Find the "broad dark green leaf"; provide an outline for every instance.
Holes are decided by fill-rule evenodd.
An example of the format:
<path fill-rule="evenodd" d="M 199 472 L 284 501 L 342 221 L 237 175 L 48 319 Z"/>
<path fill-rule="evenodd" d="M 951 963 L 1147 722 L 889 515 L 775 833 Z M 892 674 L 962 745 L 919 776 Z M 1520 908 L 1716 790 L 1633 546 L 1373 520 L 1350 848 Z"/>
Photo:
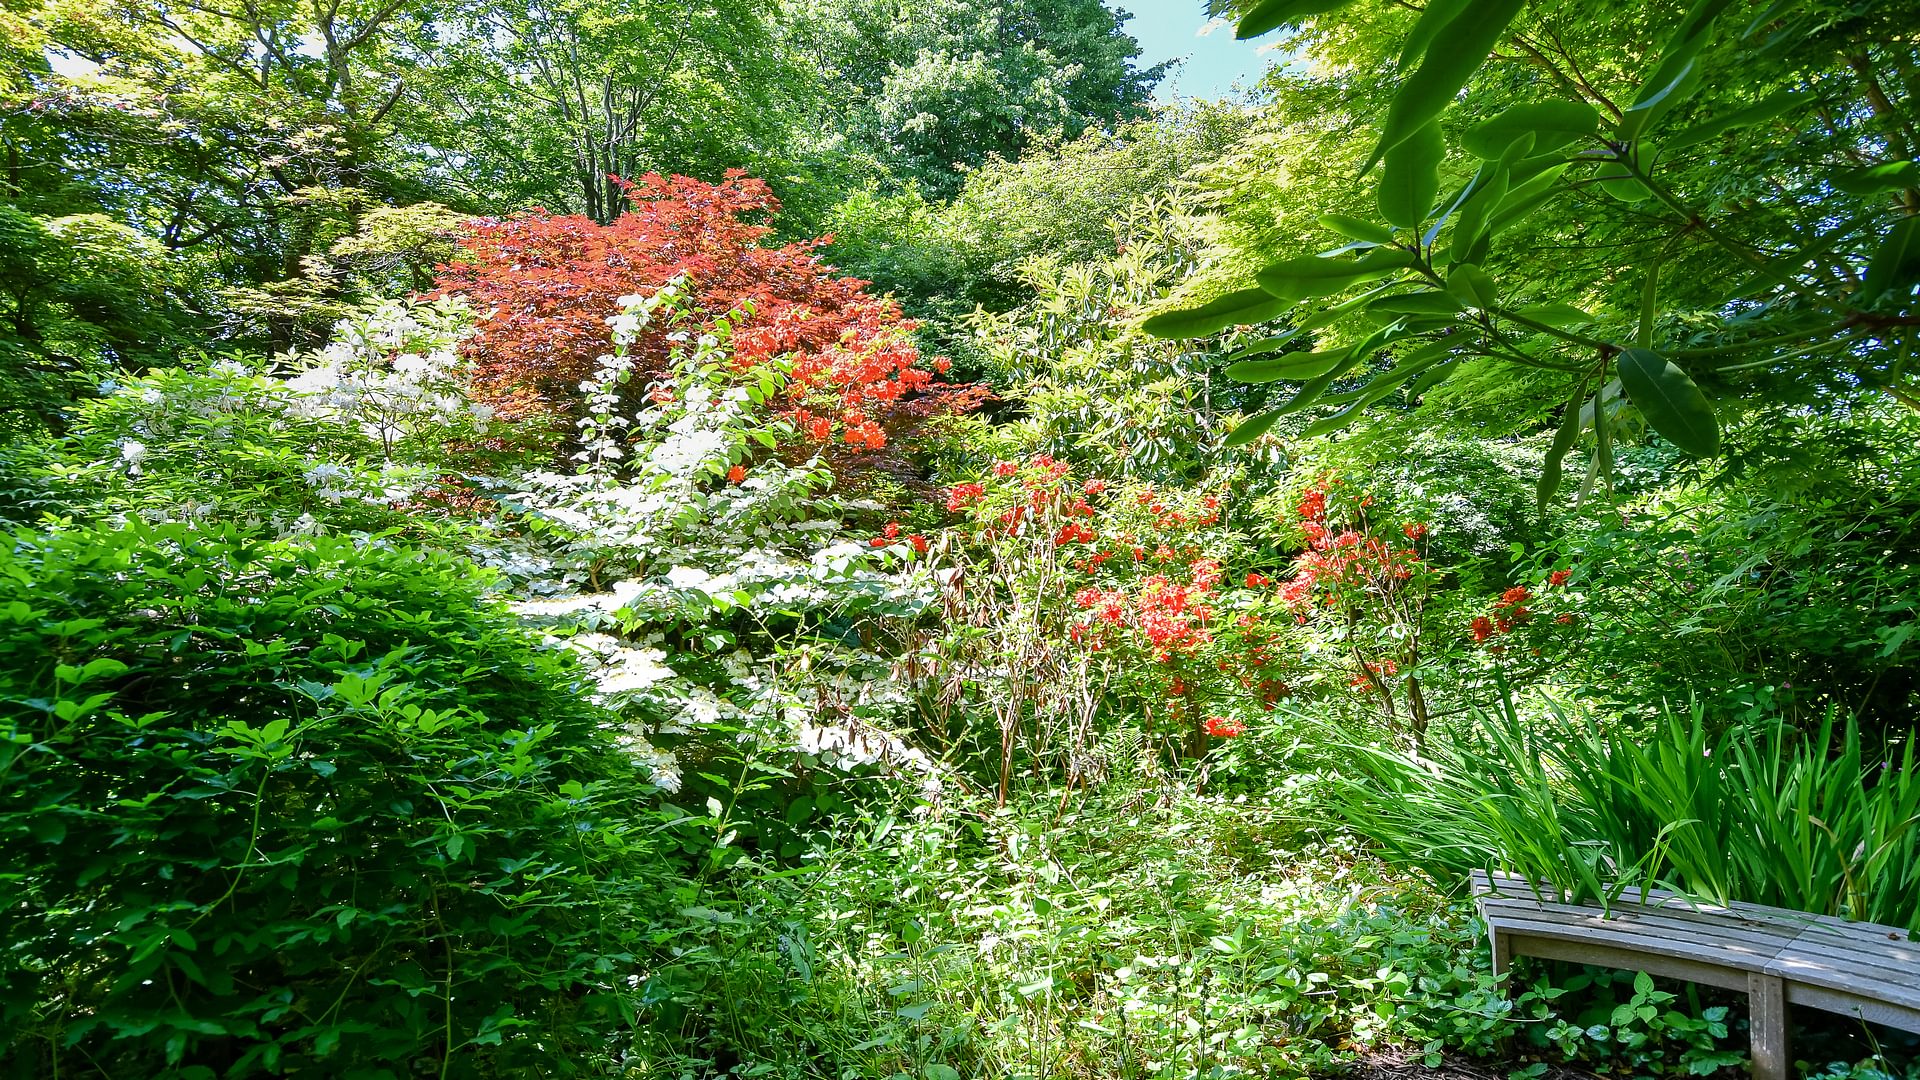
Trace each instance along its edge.
<path fill-rule="evenodd" d="M 1468 130 L 1462 138 L 1462 147 L 1479 158 L 1498 159 L 1514 140 L 1528 133 L 1535 137 L 1534 151 L 1543 154 L 1595 133 L 1599 123 L 1599 113 L 1585 102 L 1547 101 L 1514 106 Z"/>
<path fill-rule="evenodd" d="M 1594 321 L 1594 317 L 1576 306 L 1562 302 L 1547 302 L 1523 306 L 1515 310 L 1516 315 L 1545 325 L 1562 328 Z"/>
<path fill-rule="evenodd" d="M 1646 419 L 1649 426 L 1687 454 L 1698 457 L 1711 457 L 1719 451 L 1720 431 L 1712 407 L 1698 387 L 1682 369 L 1653 350 L 1642 348 L 1632 348 L 1621 351 L 1616 364 L 1618 376 L 1630 400 Z"/>
<path fill-rule="evenodd" d="M 1379 313 L 1424 315 L 1429 314 L 1453 314 L 1463 309 L 1461 303 L 1447 292 L 1436 290 L 1424 290 L 1415 292 L 1393 294 L 1375 299 L 1366 306 L 1369 314 Z"/>
<path fill-rule="evenodd" d="M 1406 382 L 1445 360 L 1451 353 L 1451 342 L 1442 341 L 1430 344 L 1369 381 L 1340 412 L 1321 419 L 1308 426 L 1302 433 L 1304 437 L 1313 437 L 1331 433 L 1348 427 L 1374 404 L 1388 396 Z M 1323 403 L 1332 403 L 1330 399 L 1323 399 Z"/>
<path fill-rule="evenodd" d="M 1435 34 L 1418 67 L 1400 86 L 1388 108 L 1380 140 L 1363 173 L 1388 152 L 1403 143 L 1442 112 L 1484 63 L 1510 23 L 1524 5 L 1524 0 L 1480 0 L 1467 6 Z"/>
<path fill-rule="evenodd" d="M 1344 6 L 1351 0 L 1263 0 L 1245 14 L 1236 25 L 1235 35 L 1237 39 L 1244 40 L 1263 35 L 1281 26 L 1299 22 L 1308 17 L 1329 12 Z"/>
<path fill-rule="evenodd" d="M 1466 306 L 1485 310 L 1494 306 L 1497 301 L 1497 289 L 1491 277 L 1479 266 L 1473 263 L 1462 263 L 1452 267 L 1447 278 L 1447 290 Z"/>
<path fill-rule="evenodd" d="M 1861 286 L 1854 299 L 1854 306 L 1862 308 L 1869 307 L 1890 291 L 1911 289 L 1920 272 L 1920 217 L 1909 216 L 1901 219 L 1893 225 L 1870 261 Z"/>
<path fill-rule="evenodd" d="M 1542 510 L 1548 505 L 1560 486 L 1565 458 L 1574 445 L 1583 426 L 1581 402 L 1586 386 L 1584 380 L 1575 390 L 1565 409 L 1563 418 L 1545 455 L 1542 472 L 1536 491 L 1537 504 Z"/>
<path fill-rule="evenodd" d="M 1769 120 L 1810 103 L 1810 96 L 1796 91 L 1786 91 L 1773 96 L 1760 103 L 1699 124 L 1665 140 L 1665 144 L 1670 151 L 1677 151 L 1698 145 L 1727 132 Z"/>
<path fill-rule="evenodd" d="M 1292 306 L 1291 300 L 1278 297 L 1265 289 L 1254 288 L 1234 291 L 1198 307 L 1163 313 L 1147 319 L 1141 328 L 1153 336 L 1165 338 L 1185 338 L 1205 336 L 1235 325 L 1259 323 L 1274 318 Z"/>
<path fill-rule="evenodd" d="M 1223 440 L 1223 446 L 1235 447 L 1247 444 L 1268 432 L 1283 415 L 1282 411 L 1276 409 L 1260 414 L 1245 421 L 1235 427 Z"/>
<path fill-rule="evenodd" d="M 1697 0 L 1662 49 L 1660 62 L 1644 81 L 1616 130 L 1618 139 L 1626 143 L 1635 140 L 1665 112 L 1686 99 L 1701 78 L 1696 58 L 1706 39 L 1711 24 L 1734 0 Z"/>
<path fill-rule="evenodd" d="M 1376 248 L 1358 260 L 1305 256 L 1276 262 L 1255 275 L 1260 287 L 1273 295 L 1295 299 L 1328 295 L 1360 282 L 1388 276 L 1413 264 L 1416 259 L 1410 252 L 1393 248 Z"/>
<path fill-rule="evenodd" d="M 1479 254 L 1476 248 L 1483 236 L 1487 235 L 1491 217 L 1508 193 L 1509 185 L 1506 169 L 1496 169 L 1481 187 L 1461 208 L 1456 216 L 1453 231 L 1449 241 L 1449 258 L 1464 261 L 1479 261 Z"/>
<path fill-rule="evenodd" d="M 1454 20 L 1474 0 L 1429 0 L 1404 42 L 1397 66 L 1403 71 L 1421 57 L 1438 33 Z"/>
<path fill-rule="evenodd" d="M 1834 175 L 1830 180 L 1834 187 L 1849 194 L 1868 196 L 1920 185 L 1920 166 L 1909 159 L 1845 171 Z"/>
<path fill-rule="evenodd" d="M 1651 197 L 1651 191 L 1634 175 L 1634 171 L 1624 160 L 1609 160 L 1602 163 L 1595 172 L 1600 187 L 1609 196 L 1621 202 L 1630 204 L 1639 202 Z M 1643 166 L 1652 159 L 1652 155 L 1640 147 L 1635 147 L 1631 159 Z"/>
<path fill-rule="evenodd" d="M 1304 381 L 1321 375 L 1347 358 L 1351 350 L 1341 349 L 1321 352 L 1295 353 L 1272 359 L 1242 361 L 1229 366 L 1225 372 L 1228 377 L 1237 381 L 1256 384 L 1282 380 Z"/>
<path fill-rule="evenodd" d="M 1354 240 L 1377 245 L 1389 244 L 1394 234 L 1391 229 L 1365 220 L 1344 215 L 1328 213 L 1318 217 L 1318 223 L 1329 230 Z"/>
<path fill-rule="evenodd" d="M 1570 166 L 1566 163 L 1561 163 L 1535 175 L 1524 183 L 1511 188 L 1489 221 L 1487 233 L 1497 235 L 1516 222 L 1523 219 L 1555 194 L 1555 184 Z"/>
<path fill-rule="evenodd" d="M 1376 202 L 1382 217 L 1395 226 L 1416 229 L 1431 212 L 1439 187 L 1439 168 L 1445 153 L 1444 139 L 1436 120 L 1424 126 L 1403 142 L 1386 153 L 1385 164 L 1376 194 Z"/>

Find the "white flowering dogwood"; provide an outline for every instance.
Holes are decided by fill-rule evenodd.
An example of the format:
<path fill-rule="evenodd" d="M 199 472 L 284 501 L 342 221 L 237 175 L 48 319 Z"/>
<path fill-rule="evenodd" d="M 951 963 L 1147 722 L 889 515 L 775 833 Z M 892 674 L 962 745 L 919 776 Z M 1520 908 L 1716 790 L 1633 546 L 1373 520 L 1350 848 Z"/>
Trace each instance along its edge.
<path fill-rule="evenodd" d="M 580 653 L 596 681 L 598 696 L 630 720 L 623 738 L 659 787 L 677 788 L 684 755 L 719 740 L 811 755 L 837 767 L 876 766 L 932 775 L 932 763 L 882 731 L 909 704 L 885 642 L 864 642 L 850 630 L 863 615 L 914 617 L 933 601 L 930 583 L 905 544 L 877 547 L 847 535 L 847 506 L 832 495 L 833 476 L 818 456 L 793 457 L 793 430 L 768 407 L 786 379 L 779 361 L 744 373 L 730 362 L 731 317 L 711 320 L 696 330 L 677 282 L 647 297 L 627 297 L 609 323 L 613 348 L 582 390 L 588 402 L 574 474 L 538 471 L 518 478 L 518 489 L 500 496 L 518 527 L 475 549 L 477 559 L 508 574 L 528 597 L 516 609 Z M 630 406 L 628 346 L 643 329 L 670 326 L 671 372 Z"/>

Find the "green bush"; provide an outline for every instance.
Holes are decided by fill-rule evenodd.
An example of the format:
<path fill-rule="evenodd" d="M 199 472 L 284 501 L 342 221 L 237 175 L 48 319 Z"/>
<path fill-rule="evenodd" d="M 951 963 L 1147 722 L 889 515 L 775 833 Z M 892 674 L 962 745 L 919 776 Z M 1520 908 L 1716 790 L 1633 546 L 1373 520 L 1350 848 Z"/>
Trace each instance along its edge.
<path fill-rule="evenodd" d="M 19 1076 L 238 1077 L 266 1074 L 339 1077 L 571 1075 L 627 1014 L 622 994 L 662 877 L 634 803 L 635 776 L 559 652 L 542 649 L 486 596 L 484 576 L 450 556 L 340 540 L 266 543 L 166 526 L 15 534 L 0 565 L 0 841 L 10 853 L 0 884 L 0 1064 Z"/>

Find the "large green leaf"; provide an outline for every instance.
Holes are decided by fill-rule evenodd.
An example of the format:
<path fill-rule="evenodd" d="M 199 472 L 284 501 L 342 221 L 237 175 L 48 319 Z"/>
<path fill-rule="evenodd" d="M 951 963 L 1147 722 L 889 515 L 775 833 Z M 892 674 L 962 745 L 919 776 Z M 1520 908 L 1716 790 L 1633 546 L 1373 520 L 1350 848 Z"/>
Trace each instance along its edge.
<path fill-rule="evenodd" d="M 1515 139 L 1527 134 L 1535 135 L 1534 152 L 1542 153 L 1556 149 L 1581 138 L 1593 135 L 1598 128 L 1599 113 L 1585 102 L 1548 101 L 1517 105 L 1469 129 L 1462 138 L 1462 148 L 1483 159 L 1497 159 Z"/>
<path fill-rule="evenodd" d="M 1402 83 L 1389 106 L 1379 142 L 1367 168 L 1435 118 L 1451 103 L 1474 73 L 1483 65 L 1494 47 L 1524 5 L 1524 0 L 1475 0 L 1436 33 L 1418 68 Z"/>
<path fill-rule="evenodd" d="M 1348 357 L 1350 350 L 1341 349 L 1322 352 L 1294 353 L 1271 359 L 1242 361 L 1229 366 L 1225 372 L 1228 377 L 1237 381 L 1256 384 L 1282 380 L 1304 381 L 1322 375 Z"/>
<path fill-rule="evenodd" d="M 1454 20 L 1474 0 L 1428 0 L 1419 18 L 1403 43 L 1402 51 L 1398 59 L 1398 67 L 1404 70 L 1423 55 L 1438 33 Z"/>
<path fill-rule="evenodd" d="M 1697 0 L 1663 48 L 1660 62 L 1642 84 L 1616 130 L 1618 139 L 1625 143 L 1636 139 L 1664 113 L 1687 98 L 1701 78 L 1696 56 L 1706 42 L 1711 24 L 1734 0 Z"/>
<path fill-rule="evenodd" d="M 1651 349 L 1631 348 L 1621 351 L 1616 364 L 1618 376 L 1630 400 L 1646 419 L 1650 427 L 1686 453 L 1698 457 L 1711 457 L 1719 451 L 1720 431 L 1713 409 L 1700 389 L 1682 369 Z"/>
<path fill-rule="evenodd" d="M 1162 313 L 1146 320 L 1141 328 L 1153 336 L 1165 338 L 1188 338 L 1209 335 L 1231 326 L 1264 322 L 1277 316 L 1293 305 L 1291 300 L 1278 297 L 1265 289 L 1253 288 L 1232 292 L 1197 307 Z"/>
<path fill-rule="evenodd" d="M 1223 439 L 1223 445 L 1229 447 L 1237 447 L 1251 442 L 1263 435 L 1283 416 L 1282 411 L 1276 409 L 1255 416 L 1239 424 Z"/>
<path fill-rule="evenodd" d="M 1856 307 L 1869 307 L 1890 291 L 1903 288 L 1909 290 L 1920 273 L 1920 217 L 1909 216 L 1901 219 L 1893 225 L 1870 261 L 1854 301 Z"/>
<path fill-rule="evenodd" d="M 1459 210 L 1449 242 L 1450 258 L 1462 261 L 1477 261 L 1480 257 L 1475 248 L 1488 229 L 1493 213 L 1504 200 L 1509 190 L 1508 174 L 1505 169 L 1496 169 L 1481 187 Z"/>
<path fill-rule="evenodd" d="M 1527 305 L 1514 310 L 1516 315 L 1538 323 L 1559 328 L 1594 322 L 1594 316 L 1573 305 L 1557 301 Z"/>
<path fill-rule="evenodd" d="M 1428 123 L 1403 142 L 1386 153 L 1384 168 L 1376 195 L 1376 201 L 1382 217 L 1395 226 L 1416 229 L 1431 211 L 1439 188 L 1439 167 L 1445 153 L 1444 140 L 1437 121 Z"/>
<path fill-rule="evenodd" d="M 1403 314 L 1414 315 L 1453 314 L 1463 309 L 1461 303 L 1447 292 L 1431 289 L 1383 296 L 1372 301 L 1367 306 L 1367 313 L 1372 314 Z"/>
<path fill-rule="evenodd" d="M 1536 491 L 1537 504 L 1542 510 L 1548 505 L 1561 483 L 1565 458 L 1574 445 L 1583 426 L 1581 400 L 1585 392 L 1584 380 L 1575 390 L 1565 409 L 1565 413 L 1546 454 Z"/>
<path fill-rule="evenodd" d="M 1446 340 L 1430 343 L 1405 357 L 1391 369 L 1378 375 L 1359 391 L 1341 412 L 1317 421 L 1302 431 L 1304 437 L 1313 437 L 1341 430 L 1350 425 L 1368 408 L 1391 393 L 1405 383 L 1446 359 L 1451 353 L 1454 342 Z"/>
<path fill-rule="evenodd" d="M 1447 278 L 1447 290 L 1465 306 L 1486 310 L 1497 304 L 1497 289 L 1493 280 L 1481 267 L 1473 263 L 1462 263 L 1452 267 Z"/>
<path fill-rule="evenodd" d="M 1351 0 L 1263 0 L 1245 14 L 1236 25 L 1235 35 L 1237 39 L 1245 40 L 1263 35 L 1281 26 L 1299 22 L 1308 17 L 1329 12 L 1344 6 Z"/>
<path fill-rule="evenodd" d="M 1653 149 L 1644 143 L 1629 148 L 1627 156 L 1603 161 L 1594 174 L 1603 192 L 1621 202 L 1630 204 L 1639 202 L 1651 197 L 1651 191 L 1635 174 L 1635 167 L 1645 173 L 1654 157 Z"/>
<path fill-rule="evenodd" d="M 1665 140 L 1665 144 L 1670 151 L 1679 151 L 1707 141 L 1727 132 L 1768 120 L 1809 104 L 1809 96 L 1797 91 L 1785 91 L 1768 98 L 1760 103 L 1696 125 Z"/>
<path fill-rule="evenodd" d="M 1328 229 L 1350 239 L 1376 245 L 1384 245 L 1392 242 L 1393 234 L 1391 229 L 1365 220 L 1344 215 L 1328 213 L 1318 217 L 1318 223 Z"/>
<path fill-rule="evenodd" d="M 1417 260 L 1410 252 L 1395 248 L 1379 248 L 1356 260 L 1307 256 L 1278 261 L 1255 275 L 1260 287 L 1273 295 L 1295 299 L 1328 295 L 1360 282 L 1388 276 L 1413 264 Z"/>
<path fill-rule="evenodd" d="M 1920 185 L 1920 166 L 1909 159 L 1849 170 L 1835 174 L 1831 180 L 1834 187 L 1850 194 L 1868 196 Z"/>

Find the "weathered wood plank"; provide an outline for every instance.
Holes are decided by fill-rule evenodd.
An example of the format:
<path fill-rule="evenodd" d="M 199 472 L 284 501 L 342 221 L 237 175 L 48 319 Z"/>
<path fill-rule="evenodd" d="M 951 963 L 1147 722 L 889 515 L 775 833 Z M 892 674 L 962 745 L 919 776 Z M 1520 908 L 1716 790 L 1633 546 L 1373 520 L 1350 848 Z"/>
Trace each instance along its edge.
<path fill-rule="evenodd" d="M 1907 1008 L 1868 996 L 1849 993 L 1784 979 L 1787 1002 L 1792 1005 L 1803 1005 L 1846 1016 L 1920 1034 L 1920 1009 Z"/>
<path fill-rule="evenodd" d="M 1797 953 L 1790 949 L 1781 953 L 1767 968 L 1767 972 L 1786 978 L 1796 983 L 1880 1000 L 1905 1009 L 1920 1010 L 1920 971 L 1912 968 L 1856 962 L 1839 965 L 1830 958 Z"/>
<path fill-rule="evenodd" d="M 1778 948 L 1753 949 L 1730 946 L 1723 943 L 1678 939 L 1669 936 L 1637 934 L 1622 929 L 1618 923 L 1603 923 L 1597 926 L 1573 926 L 1563 921 L 1543 919 L 1539 920 L 1502 920 L 1497 924 L 1502 932 L 1531 939 L 1552 938 L 1587 943 L 1650 955 L 1672 955 L 1741 972 L 1764 971 L 1777 957 Z M 1738 982 L 1744 986 L 1744 975 Z"/>
<path fill-rule="evenodd" d="M 1748 992 L 1750 1011 L 1750 1051 L 1754 1080 L 1788 1080 L 1791 1067 L 1785 986 L 1781 978 L 1752 972 L 1748 977 Z"/>
<path fill-rule="evenodd" d="M 1734 990 L 1746 990 L 1748 973 L 1714 963 L 1673 955 L 1619 947 L 1597 942 L 1579 941 L 1517 933 L 1504 934 L 1513 955 L 1524 955 L 1636 971 Z"/>

